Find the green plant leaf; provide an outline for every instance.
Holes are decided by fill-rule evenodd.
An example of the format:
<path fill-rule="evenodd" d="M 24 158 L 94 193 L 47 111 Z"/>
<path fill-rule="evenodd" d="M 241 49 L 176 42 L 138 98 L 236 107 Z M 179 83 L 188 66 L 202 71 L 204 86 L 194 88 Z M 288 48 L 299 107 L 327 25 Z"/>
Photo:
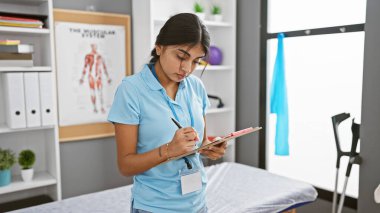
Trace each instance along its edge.
<path fill-rule="evenodd" d="M 1 149 L 0 147 L 0 170 L 6 170 L 11 168 L 16 161 L 15 154 L 9 149 Z"/>
<path fill-rule="evenodd" d="M 35 155 L 33 151 L 31 150 L 24 150 L 20 152 L 18 160 L 19 164 L 22 168 L 23 169 L 31 169 L 35 162 Z"/>
<path fill-rule="evenodd" d="M 202 13 L 204 10 L 204 9 L 200 3 L 196 2 L 194 5 L 194 11 L 198 13 Z"/>
<path fill-rule="evenodd" d="M 215 15 L 221 14 L 221 7 L 219 6 L 213 5 L 212 8 L 211 12 L 214 16 Z"/>

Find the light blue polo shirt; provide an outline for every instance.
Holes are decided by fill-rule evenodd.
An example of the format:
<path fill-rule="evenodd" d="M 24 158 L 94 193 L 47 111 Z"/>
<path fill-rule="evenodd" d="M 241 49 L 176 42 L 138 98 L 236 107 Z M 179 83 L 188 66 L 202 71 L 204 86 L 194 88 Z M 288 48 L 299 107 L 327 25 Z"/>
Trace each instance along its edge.
<path fill-rule="evenodd" d="M 108 116 L 109 121 L 118 123 L 134 125 L 139 125 L 138 134 L 137 153 L 144 153 L 156 148 L 171 141 L 178 127 L 170 120 L 174 116 L 168 104 L 166 97 L 171 102 L 182 126 L 187 127 L 191 125 L 190 114 L 188 107 L 188 99 L 192 110 L 194 121 L 194 127 L 198 134 L 200 140 L 198 146 L 202 142 L 204 133 L 204 116 L 210 104 L 204 86 L 198 77 L 191 75 L 180 82 L 177 94 L 174 100 L 170 99 L 167 95 L 163 87 L 155 77 L 147 65 L 145 65 L 142 71 L 137 74 L 131 76 L 125 77 L 116 92 L 113 103 Z M 157 212 L 197 212 L 206 205 L 206 201 L 205 192 L 207 179 L 199 153 L 188 157 L 193 169 L 199 169 L 202 177 L 202 189 L 198 191 L 182 195 L 181 191 L 180 176 L 180 172 L 189 172 L 186 166 L 184 159 L 180 159 L 162 164 L 135 176 L 132 193 L 134 208 L 148 211 L 156 213 Z"/>

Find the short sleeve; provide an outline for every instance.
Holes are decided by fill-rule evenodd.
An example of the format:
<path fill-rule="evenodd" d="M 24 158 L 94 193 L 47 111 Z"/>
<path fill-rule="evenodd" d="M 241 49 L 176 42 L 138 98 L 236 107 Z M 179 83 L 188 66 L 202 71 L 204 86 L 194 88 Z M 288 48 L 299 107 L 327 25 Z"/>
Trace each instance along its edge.
<path fill-rule="evenodd" d="M 116 91 L 112 105 L 108 115 L 108 121 L 115 123 L 128 124 L 136 125 L 139 124 L 140 112 L 139 101 L 137 91 L 133 84 L 127 81 L 123 81 L 118 87 Z"/>

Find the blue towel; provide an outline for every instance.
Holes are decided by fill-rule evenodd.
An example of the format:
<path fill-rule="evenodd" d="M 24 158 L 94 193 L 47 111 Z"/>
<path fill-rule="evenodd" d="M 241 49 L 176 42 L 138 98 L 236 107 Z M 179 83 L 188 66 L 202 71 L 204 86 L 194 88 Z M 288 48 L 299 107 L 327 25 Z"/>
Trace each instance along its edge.
<path fill-rule="evenodd" d="M 278 46 L 275 64 L 273 73 L 271 89 L 270 96 L 270 112 L 276 114 L 277 114 L 276 124 L 275 147 L 275 155 L 289 156 L 288 134 L 289 132 L 288 115 L 288 109 L 287 94 L 285 74 L 283 41 L 284 34 L 279 32 L 278 37 Z"/>

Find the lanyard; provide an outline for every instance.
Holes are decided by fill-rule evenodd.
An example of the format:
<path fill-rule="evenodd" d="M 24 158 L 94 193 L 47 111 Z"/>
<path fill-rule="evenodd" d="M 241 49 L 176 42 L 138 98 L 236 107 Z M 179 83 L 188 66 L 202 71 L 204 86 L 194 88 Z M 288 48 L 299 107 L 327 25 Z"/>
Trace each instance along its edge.
<path fill-rule="evenodd" d="M 174 109 L 174 107 L 169 98 L 166 94 L 166 97 L 161 90 L 161 92 L 162 94 L 172 112 L 175 117 L 175 119 L 179 122 L 180 122 L 179 118 L 177 114 Z M 192 127 L 194 127 L 194 120 L 192 110 L 190 106 L 189 96 L 187 92 L 187 104 L 190 116 L 191 124 Z M 157 77 L 156 71 L 154 67 L 154 64 L 151 64 L 150 68 L 154 76 L 157 80 L 159 83 L 158 75 Z M 184 159 L 188 169 L 192 169 L 192 166 L 189 161 L 185 156 Z"/>
<path fill-rule="evenodd" d="M 174 109 L 174 107 L 169 98 L 166 94 L 166 96 L 162 93 L 164 97 L 164 98 L 167 102 L 167 103 L 173 114 L 175 118 L 178 122 L 180 122 L 179 118 L 177 114 Z M 194 127 L 194 120 L 192 110 L 190 104 L 188 92 L 187 90 L 187 95 L 188 97 L 186 99 L 187 105 L 189 112 L 191 122 L 191 126 Z M 154 64 L 151 64 L 150 68 L 154 76 L 157 80 L 159 83 L 158 77 L 156 71 L 154 67 Z"/>

